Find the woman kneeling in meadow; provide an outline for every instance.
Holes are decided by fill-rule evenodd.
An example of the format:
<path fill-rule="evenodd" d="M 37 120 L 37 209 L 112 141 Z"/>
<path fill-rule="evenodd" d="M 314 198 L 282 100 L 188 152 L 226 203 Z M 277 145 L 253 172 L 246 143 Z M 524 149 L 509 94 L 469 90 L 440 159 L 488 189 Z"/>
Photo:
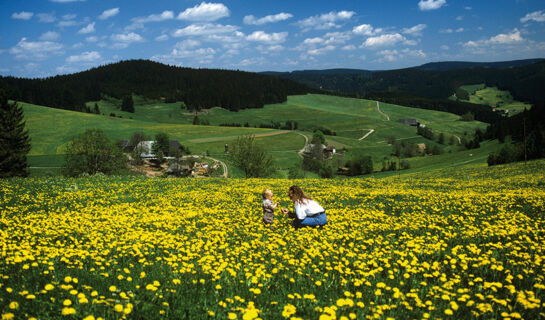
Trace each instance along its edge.
<path fill-rule="evenodd" d="M 290 211 L 282 207 L 281 212 L 289 215 L 289 217 L 293 219 L 292 224 L 295 228 L 323 226 L 327 223 L 327 219 L 325 211 L 317 202 L 304 193 L 300 187 L 294 185 L 289 188 L 289 196 L 294 204 L 295 212 Z"/>

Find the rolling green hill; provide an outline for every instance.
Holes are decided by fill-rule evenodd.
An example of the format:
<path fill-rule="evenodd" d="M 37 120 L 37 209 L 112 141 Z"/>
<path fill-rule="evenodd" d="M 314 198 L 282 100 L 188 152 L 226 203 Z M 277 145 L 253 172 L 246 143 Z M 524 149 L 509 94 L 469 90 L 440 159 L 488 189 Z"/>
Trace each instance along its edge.
<path fill-rule="evenodd" d="M 338 155 L 338 165 L 350 158 L 353 151 L 360 150 L 372 156 L 378 171 L 383 157 L 390 157 L 393 148 L 385 141 L 392 139 L 414 143 L 425 143 L 430 147 L 439 143 L 417 136 L 415 127 L 404 125 L 396 120 L 406 118 L 415 118 L 438 133 L 442 132 L 447 139 L 451 137 L 471 139 L 475 128 L 485 129 L 486 124 L 477 121 L 471 122 L 459 121 L 459 116 L 443 112 L 405 107 L 383 103 L 368 100 L 309 94 L 300 96 L 289 96 L 287 103 L 268 105 L 261 109 L 250 109 L 233 112 L 220 108 L 207 109 L 198 114 L 199 119 L 207 121 L 210 125 L 191 125 L 195 114 L 181 108 L 179 103 L 164 103 L 135 97 L 135 113 L 120 112 L 117 100 L 111 99 L 87 103 L 91 105 L 98 104 L 103 115 L 98 115 L 62 110 L 22 103 L 32 143 L 32 149 L 29 155 L 29 162 L 32 167 L 56 167 L 61 165 L 65 146 L 74 136 L 89 128 L 101 128 L 112 141 L 127 139 L 135 132 L 142 132 L 151 137 L 160 132 L 165 132 L 173 139 L 177 139 L 194 154 L 208 153 L 228 163 L 228 158 L 224 153 L 224 145 L 232 142 L 239 136 L 251 134 L 272 154 L 276 166 L 282 169 L 278 176 L 285 176 L 287 169 L 301 162 L 297 152 L 305 146 L 305 136 L 310 139 L 315 128 L 324 128 L 336 134 L 326 136 L 328 144 L 342 150 L 349 150 L 343 155 Z M 446 155 L 409 158 L 413 170 L 421 170 L 428 166 L 451 165 L 453 160 L 460 162 L 466 161 L 469 153 L 459 153 L 462 147 L 454 145 L 443 145 Z M 298 122 L 298 131 L 256 128 L 262 124 L 270 124 L 274 121 L 282 123 L 289 121 Z M 219 126 L 225 123 L 246 124 L 250 127 L 233 127 Z M 478 160 L 482 163 L 486 162 L 485 151 Z M 110 117 L 109 113 L 115 113 L 117 117 Z M 490 144 L 490 149 L 496 148 L 495 144 Z M 236 175 L 237 169 L 231 171 Z"/>

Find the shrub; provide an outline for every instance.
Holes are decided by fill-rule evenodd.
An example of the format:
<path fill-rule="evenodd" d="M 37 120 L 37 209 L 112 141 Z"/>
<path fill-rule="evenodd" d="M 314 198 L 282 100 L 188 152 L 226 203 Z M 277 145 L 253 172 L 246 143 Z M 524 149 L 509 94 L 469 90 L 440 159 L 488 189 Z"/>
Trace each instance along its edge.
<path fill-rule="evenodd" d="M 64 174 L 71 176 L 78 176 L 84 174 L 95 174 L 99 172 L 106 174 L 113 174 L 117 173 L 124 167 L 125 161 L 125 157 L 119 147 L 110 141 L 101 129 L 89 129 L 69 142 L 66 150 L 65 161 L 65 165 L 63 169 Z"/>

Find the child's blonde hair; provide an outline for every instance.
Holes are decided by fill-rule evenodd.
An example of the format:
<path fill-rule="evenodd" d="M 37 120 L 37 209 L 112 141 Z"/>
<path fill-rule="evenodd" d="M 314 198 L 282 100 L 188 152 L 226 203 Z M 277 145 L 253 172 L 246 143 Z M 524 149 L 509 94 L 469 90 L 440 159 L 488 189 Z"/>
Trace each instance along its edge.
<path fill-rule="evenodd" d="M 265 199 L 268 194 L 272 195 L 272 190 L 268 189 L 264 189 L 262 192 L 262 198 Z"/>

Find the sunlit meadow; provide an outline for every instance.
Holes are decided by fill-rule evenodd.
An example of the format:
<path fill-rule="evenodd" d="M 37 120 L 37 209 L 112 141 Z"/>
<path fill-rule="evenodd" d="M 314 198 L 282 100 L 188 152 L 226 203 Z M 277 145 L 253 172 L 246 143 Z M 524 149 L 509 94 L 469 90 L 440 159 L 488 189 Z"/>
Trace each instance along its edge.
<path fill-rule="evenodd" d="M 43 178 L 0 180 L 0 313 L 3 319 L 215 319 L 419 319 L 432 318 L 536 319 L 544 317 L 545 281 L 545 161 L 489 168 L 480 167 L 381 179 L 311 180 L 211 180 L 92 177 L 79 179 Z M 323 229 L 292 230 L 286 217 L 277 214 L 273 228 L 264 227 L 261 221 L 260 191 L 270 187 L 283 207 L 288 207 L 287 188 L 295 182 L 327 209 L 329 224 Z"/>

